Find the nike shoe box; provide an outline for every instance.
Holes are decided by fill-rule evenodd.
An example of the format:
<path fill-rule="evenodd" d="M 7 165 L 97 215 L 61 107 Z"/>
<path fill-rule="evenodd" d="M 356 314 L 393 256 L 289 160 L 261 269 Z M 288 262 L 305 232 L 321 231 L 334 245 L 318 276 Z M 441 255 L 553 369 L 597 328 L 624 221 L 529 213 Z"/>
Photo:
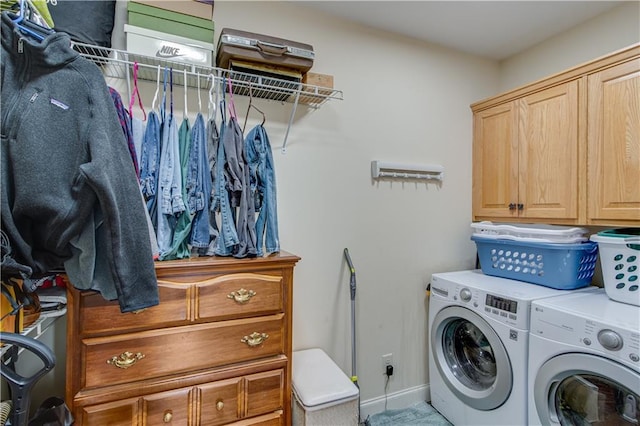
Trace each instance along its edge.
<path fill-rule="evenodd" d="M 211 43 L 157 31 L 146 28 L 125 24 L 124 29 L 126 36 L 126 48 L 129 53 L 134 54 L 139 54 L 144 56 L 156 58 L 161 65 L 163 61 L 179 62 L 206 67 L 212 67 L 214 59 L 214 45 Z"/>

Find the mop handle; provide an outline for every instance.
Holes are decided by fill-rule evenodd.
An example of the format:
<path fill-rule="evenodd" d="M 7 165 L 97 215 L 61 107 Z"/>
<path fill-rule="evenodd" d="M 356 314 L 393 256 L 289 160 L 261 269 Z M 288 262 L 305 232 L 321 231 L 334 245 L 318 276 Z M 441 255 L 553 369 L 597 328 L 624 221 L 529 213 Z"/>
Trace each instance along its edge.
<path fill-rule="evenodd" d="M 345 248 L 344 251 L 345 258 L 348 265 L 350 269 L 350 287 L 351 301 L 355 300 L 356 290 L 356 280 L 355 269 L 352 262 L 347 248 Z"/>

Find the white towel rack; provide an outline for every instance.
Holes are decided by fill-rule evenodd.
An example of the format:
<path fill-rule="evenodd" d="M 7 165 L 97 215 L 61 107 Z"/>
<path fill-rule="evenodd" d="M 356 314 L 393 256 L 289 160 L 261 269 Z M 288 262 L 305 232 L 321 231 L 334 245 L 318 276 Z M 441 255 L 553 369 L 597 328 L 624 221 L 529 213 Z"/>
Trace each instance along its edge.
<path fill-rule="evenodd" d="M 286 143 L 298 104 L 302 104 L 310 108 L 317 109 L 329 100 L 344 100 L 342 91 L 273 78 L 215 67 L 202 66 L 142 55 L 120 50 L 81 43 L 74 43 L 74 47 L 83 56 L 91 60 L 99 66 L 106 77 L 130 79 L 134 64 L 138 63 L 138 78 L 143 80 L 156 81 L 158 66 L 174 69 L 174 84 L 184 85 L 185 74 L 187 79 L 187 86 L 207 90 L 214 81 L 230 80 L 234 95 L 251 96 L 293 105 L 282 148 L 283 153 L 286 149 Z"/>
<path fill-rule="evenodd" d="M 406 164 L 374 160 L 371 163 L 371 173 L 373 179 L 388 178 L 413 179 L 423 179 L 443 181 L 444 177 L 444 167 L 436 164 Z"/>

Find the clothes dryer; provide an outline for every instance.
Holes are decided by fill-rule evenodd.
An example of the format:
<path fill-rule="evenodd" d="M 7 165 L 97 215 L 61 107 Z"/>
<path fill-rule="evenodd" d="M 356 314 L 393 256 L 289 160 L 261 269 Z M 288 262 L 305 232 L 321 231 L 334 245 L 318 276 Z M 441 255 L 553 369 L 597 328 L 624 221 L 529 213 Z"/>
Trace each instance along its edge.
<path fill-rule="evenodd" d="M 610 300 L 603 288 L 594 293 L 578 293 L 556 298 L 536 301 L 532 304 L 529 361 L 529 425 L 640 425 L 640 307 Z"/>
<path fill-rule="evenodd" d="M 429 364 L 431 404 L 454 425 L 524 425 L 527 420 L 527 361 L 530 305 L 534 300 L 563 295 L 580 290 L 565 291 L 503 278 L 484 275 L 480 269 L 434 274 L 432 278 L 429 308 L 430 351 Z"/>

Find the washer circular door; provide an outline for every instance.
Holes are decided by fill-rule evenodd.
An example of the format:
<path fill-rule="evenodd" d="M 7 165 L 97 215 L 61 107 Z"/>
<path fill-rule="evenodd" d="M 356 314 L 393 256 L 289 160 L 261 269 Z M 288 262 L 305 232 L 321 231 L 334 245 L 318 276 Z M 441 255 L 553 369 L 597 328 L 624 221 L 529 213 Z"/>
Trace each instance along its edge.
<path fill-rule="evenodd" d="M 640 425 L 640 373 L 608 359 L 583 353 L 570 353 L 556 356 L 543 364 L 536 375 L 534 386 L 534 398 L 538 417 L 543 425 L 555 424 L 566 425 Z"/>
<path fill-rule="evenodd" d="M 478 410 L 492 410 L 501 406 L 508 398 L 511 392 L 513 379 L 512 367 L 506 350 L 496 331 L 482 317 L 470 310 L 462 307 L 450 306 L 437 313 L 433 321 L 431 333 L 431 345 L 435 364 L 441 376 L 449 389 L 460 400 L 468 406 Z"/>

